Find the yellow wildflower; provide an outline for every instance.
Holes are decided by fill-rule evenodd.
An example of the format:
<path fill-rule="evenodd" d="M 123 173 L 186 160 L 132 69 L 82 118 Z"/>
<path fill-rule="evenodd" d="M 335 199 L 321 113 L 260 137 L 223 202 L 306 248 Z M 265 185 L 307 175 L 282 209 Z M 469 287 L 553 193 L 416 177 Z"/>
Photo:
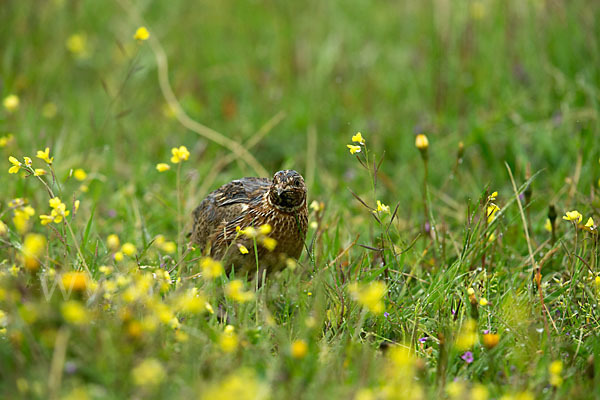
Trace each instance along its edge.
<path fill-rule="evenodd" d="M 249 251 L 246 246 L 239 244 L 237 244 L 239 252 L 244 255 L 249 253 Z"/>
<path fill-rule="evenodd" d="M 153 358 L 146 358 L 137 366 L 131 371 L 134 384 L 138 386 L 155 386 L 160 384 L 166 377 L 165 369 L 159 361 Z"/>
<path fill-rule="evenodd" d="M 273 251 L 275 248 L 277 244 L 277 241 L 274 239 L 269 237 L 265 237 L 262 241 L 262 245 L 269 251 Z"/>
<path fill-rule="evenodd" d="M 199 292 L 197 288 L 193 288 L 184 292 L 177 300 L 175 306 L 176 310 L 188 313 L 192 313 L 195 314 L 204 312 L 206 309 L 205 305 L 207 304 L 205 299 Z"/>
<path fill-rule="evenodd" d="M 27 235 L 24 240 L 22 251 L 24 258 L 24 263 L 25 267 L 29 270 L 34 271 L 38 269 L 40 264 L 40 258 L 44 252 L 46 247 L 46 238 L 40 234 L 36 234 L 32 233 Z"/>
<path fill-rule="evenodd" d="M 118 249 L 120 245 L 120 241 L 118 236 L 115 234 L 111 234 L 107 237 L 107 241 L 106 242 L 109 249 L 113 250 L 113 251 Z"/>
<path fill-rule="evenodd" d="M 103 265 L 98 268 L 98 269 L 101 273 L 105 275 L 109 275 L 113 272 L 113 268 L 109 266 Z"/>
<path fill-rule="evenodd" d="M 476 330 L 477 328 L 477 324 L 475 320 L 469 319 L 463 325 L 455 342 L 455 346 L 461 351 L 467 350 L 471 348 L 477 341 L 477 334 Z"/>
<path fill-rule="evenodd" d="M 549 372 L 552 374 L 558 375 L 562 373 L 563 366 L 562 361 L 558 360 L 556 360 L 552 362 L 549 367 Z"/>
<path fill-rule="evenodd" d="M 162 247 L 166 241 L 165 235 L 159 234 L 155 236 L 154 243 L 155 244 L 159 247 Z"/>
<path fill-rule="evenodd" d="M 24 206 L 22 210 L 25 215 L 31 216 L 35 215 L 35 210 L 30 206 Z M 17 211 L 16 209 L 15 211 Z"/>
<path fill-rule="evenodd" d="M 124 255 L 123 252 L 119 251 L 116 251 L 114 255 L 114 260 L 117 262 L 119 262 L 123 260 L 124 259 Z"/>
<path fill-rule="evenodd" d="M 544 225 L 544 229 L 549 232 L 552 232 L 552 224 L 549 218 L 547 218 Z"/>
<path fill-rule="evenodd" d="M 483 384 L 477 383 L 472 387 L 471 392 L 471 397 L 470 395 L 471 400 L 488 400 L 489 396 L 489 392 L 488 390 Z"/>
<path fill-rule="evenodd" d="M 172 154 L 171 161 L 171 162 L 175 164 L 179 163 L 182 161 L 188 160 L 190 154 L 186 147 L 185 146 L 181 146 L 178 148 L 175 147 L 171 149 Z"/>
<path fill-rule="evenodd" d="M 85 306 L 78 301 L 74 300 L 70 300 L 62 304 L 61 309 L 62 315 L 66 322 L 77 325 L 81 325 L 87 323 L 89 320 L 89 316 Z"/>
<path fill-rule="evenodd" d="M 74 169 L 73 175 L 75 179 L 79 181 L 83 181 L 87 178 L 87 174 L 84 169 L 79 168 L 75 170 Z"/>
<path fill-rule="evenodd" d="M 316 200 L 313 200 L 310 205 L 310 207 L 313 211 L 318 212 L 324 208 L 324 203 Z"/>
<path fill-rule="evenodd" d="M 51 158 L 50 159 L 49 151 L 50 151 L 49 147 L 46 147 L 44 151 L 38 150 L 37 153 L 36 157 L 41 159 L 47 163 L 49 165 L 51 165 L 53 161 L 53 157 Z"/>
<path fill-rule="evenodd" d="M 297 266 L 298 265 L 296 260 L 292 258 L 287 258 L 286 261 L 286 267 L 292 270 L 294 270 Z"/>
<path fill-rule="evenodd" d="M 5 108 L 8 112 L 13 112 L 17 110 L 20 102 L 19 97 L 14 94 L 11 94 L 4 98 L 3 103 L 3 104 Z"/>
<path fill-rule="evenodd" d="M 169 242 L 165 242 L 161 247 L 162 250 L 168 254 L 172 254 L 176 252 L 176 246 L 175 242 L 171 241 L 167 241 Z"/>
<path fill-rule="evenodd" d="M 18 172 L 22 166 L 22 163 L 17 159 L 13 156 L 9 156 L 9 161 L 12 165 L 8 171 L 10 174 L 14 174 L 18 173 Z"/>
<path fill-rule="evenodd" d="M 446 387 L 445 389 L 450 399 L 454 400 L 455 399 L 461 399 L 465 398 L 466 386 L 464 382 L 459 380 L 454 380 L 456 381 L 449 382 Z"/>
<path fill-rule="evenodd" d="M 347 147 L 349 150 L 351 154 L 353 154 L 361 152 L 361 148 L 360 146 L 352 145 L 347 145 Z"/>
<path fill-rule="evenodd" d="M 559 375 L 551 375 L 549 381 L 552 386 L 559 387 L 561 386 L 563 382 L 563 378 Z"/>
<path fill-rule="evenodd" d="M 150 35 L 149 32 L 145 26 L 140 26 L 136 31 L 134 35 L 134 39 L 140 41 L 144 41 L 148 39 Z"/>
<path fill-rule="evenodd" d="M 592 217 L 589 217 L 589 218 L 586 223 L 585 226 L 586 227 L 591 228 L 595 227 L 595 225 L 594 221 Z"/>
<path fill-rule="evenodd" d="M 424 134 L 418 134 L 416 137 L 415 142 L 415 146 L 420 150 L 424 150 L 428 148 L 429 144 L 429 142 L 427 136 Z"/>
<path fill-rule="evenodd" d="M 243 288 L 243 281 L 237 279 L 230 282 L 225 286 L 224 291 L 226 296 L 236 301 L 241 303 L 249 301 L 254 298 L 254 292 L 244 291 Z"/>
<path fill-rule="evenodd" d="M 8 202 L 8 206 L 11 208 L 19 207 L 24 205 L 25 203 L 25 199 L 21 198 L 17 198 L 13 199 Z"/>
<path fill-rule="evenodd" d="M 49 204 L 52 210 L 50 217 L 52 217 L 54 223 L 60 223 L 63 219 L 65 217 L 69 215 L 70 211 L 66 210 L 66 206 L 57 196 L 49 200 Z M 42 219 L 42 223 L 46 224 L 50 222 L 46 222 L 49 216 L 45 215 Z"/>
<path fill-rule="evenodd" d="M 483 306 L 487 306 L 488 304 L 488 303 L 487 299 L 482 297 L 479 302 L 480 305 Z"/>
<path fill-rule="evenodd" d="M 549 366 L 550 379 L 550 383 L 552 386 L 559 387 L 562 385 L 563 381 L 561 375 L 563 368 L 563 366 L 562 361 L 558 360 L 554 360 Z"/>
<path fill-rule="evenodd" d="M 352 142 L 359 143 L 359 144 L 364 145 L 365 143 L 365 141 L 363 137 L 362 136 L 361 132 L 357 132 L 356 134 L 352 136 Z"/>
<path fill-rule="evenodd" d="M 308 345 L 305 340 L 300 339 L 295 341 L 291 344 L 290 348 L 290 352 L 293 358 L 300 359 L 305 357 L 308 351 Z"/>
<path fill-rule="evenodd" d="M 577 210 L 572 210 L 574 211 L 567 211 L 565 215 L 561 218 L 563 218 L 563 220 L 572 221 L 576 221 L 576 223 L 580 223 L 582 221 L 583 217 Z"/>
<path fill-rule="evenodd" d="M 384 282 L 378 281 L 374 281 L 360 286 L 356 283 L 349 285 L 349 291 L 355 300 L 375 314 L 379 314 L 383 312 L 384 306 L 382 301 L 387 291 L 387 288 Z"/>
<path fill-rule="evenodd" d="M 224 331 L 221 335 L 219 340 L 219 344 L 222 350 L 227 353 L 230 353 L 236 350 L 239 341 L 237 336 L 232 325 L 227 325 Z"/>
<path fill-rule="evenodd" d="M 76 291 L 81 291 L 85 290 L 88 285 L 88 277 L 86 273 L 73 271 L 63 274 L 62 279 L 62 283 L 65 288 Z"/>
<path fill-rule="evenodd" d="M 35 215 L 35 210 L 30 206 L 26 206 L 22 208 L 18 208 L 14 209 L 14 213 L 13 222 L 18 232 L 22 234 L 26 232 L 29 228 L 29 220 L 31 216 Z"/>
<path fill-rule="evenodd" d="M 24 160 L 25 164 L 27 167 L 31 167 L 32 163 L 32 159 L 30 157 L 26 157 L 25 155 Z"/>
<path fill-rule="evenodd" d="M 253 238 L 257 236 L 258 234 L 257 230 L 254 227 L 250 226 L 243 229 L 237 229 L 240 227 L 236 227 L 236 230 L 237 232 L 242 234 L 249 238 Z"/>
<path fill-rule="evenodd" d="M 259 233 L 263 235 L 268 235 L 270 232 L 271 234 L 272 229 L 271 225 L 267 224 L 265 224 L 259 227 Z"/>
<path fill-rule="evenodd" d="M 156 166 L 156 170 L 160 172 L 164 172 L 170 169 L 170 165 L 169 165 L 165 163 L 158 163 Z"/>
<path fill-rule="evenodd" d="M 53 222 L 54 221 L 54 217 L 51 215 L 41 215 L 39 216 L 41 224 L 45 226 Z"/>
<path fill-rule="evenodd" d="M 211 384 L 205 390 L 204 388 L 198 400 L 228 399 L 243 400 L 263 400 L 272 398 L 269 392 L 270 389 L 268 385 L 261 382 L 256 376 L 256 372 L 244 368 L 229 374 L 225 377 Z"/>
<path fill-rule="evenodd" d="M 42 176 L 47 174 L 47 171 L 43 169 L 39 168 L 35 168 L 37 169 L 34 169 L 34 176 Z"/>
<path fill-rule="evenodd" d="M 390 213 L 390 207 L 382 203 L 378 200 L 377 201 L 377 212 L 381 212 Z"/>
<path fill-rule="evenodd" d="M 202 270 L 202 274 L 203 278 L 208 280 L 216 278 L 222 275 L 224 271 L 223 267 L 221 262 L 213 259 L 210 257 L 203 257 L 200 262 L 200 266 Z"/>
<path fill-rule="evenodd" d="M 122 245 L 121 250 L 125 255 L 132 256 L 136 254 L 137 250 L 135 246 L 132 243 L 128 242 L 127 242 Z"/>
<path fill-rule="evenodd" d="M 0 148 L 6 147 L 12 140 L 13 139 L 13 135 L 11 134 L 7 134 L 7 135 L 0 137 Z"/>
<path fill-rule="evenodd" d="M 493 204 L 488 205 L 487 208 L 487 222 L 490 223 L 496 218 L 496 213 L 501 210 L 500 209 L 498 206 L 492 203 Z"/>
<path fill-rule="evenodd" d="M 59 197 L 54 197 L 50 199 L 49 200 L 49 204 L 51 208 L 55 209 L 60 207 L 62 203 Z"/>
<path fill-rule="evenodd" d="M 498 195 L 498 193 L 499 192 L 495 191 L 489 196 L 488 197 L 488 201 L 492 201 L 496 200 L 496 199 Z"/>
<path fill-rule="evenodd" d="M 69 36 L 66 41 L 65 44 L 68 51 L 77 56 L 81 57 L 86 53 L 87 43 L 87 36 L 82 33 L 77 33 Z"/>

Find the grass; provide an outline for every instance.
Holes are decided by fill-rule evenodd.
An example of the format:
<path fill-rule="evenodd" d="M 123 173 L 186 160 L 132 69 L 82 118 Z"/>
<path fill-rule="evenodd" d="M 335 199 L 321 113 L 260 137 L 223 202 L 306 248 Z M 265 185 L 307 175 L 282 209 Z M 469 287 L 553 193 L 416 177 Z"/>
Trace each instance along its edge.
<path fill-rule="evenodd" d="M 5 159 L 29 157 L 48 173 L 38 179 L 22 168 L 16 175 L 0 169 L 0 396 L 9 398 L 404 398 L 595 398 L 600 377 L 598 303 L 600 288 L 597 230 L 584 227 L 589 217 L 600 223 L 599 28 L 600 8 L 594 1 L 502 1 L 494 0 L 406 2 L 335 1 L 103 2 L 58 0 L 38 3 L 7 1 L 0 10 L 0 98 L 18 95 L 19 105 L 0 108 L 0 152 Z M 307 180 L 311 210 L 307 247 L 299 261 L 262 285 L 221 275 L 210 280 L 199 250 L 188 250 L 185 237 L 193 209 L 208 192 L 235 178 L 275 172 L 285 168 L 297 169 Z M 61 199 L 54 214 L 70 214 L 42 226 L 39 216 L 51 214 L 48 191 L 40 179 Z M 346 146 L 358 130 L 367 141 L 361 152 L 351 155 Z M 419 132 L 428 135 L 427 170 L 414 139 Z M 171 148 L 184 145 L 190 158 L 172 165 Z M 149 28 L 150 40 L 136 42 L 132 35 L 141 24 Z M 48 146 L 53 159 L 52 168 L 35 154 Z M 561 218 L 574 209 L 585 217 L 578 224 Z M 548 217 L 555 215 L 553 233 L 545 229 Z M 158 173 L 155 165 L 165 161 L 171 170 Z"/>

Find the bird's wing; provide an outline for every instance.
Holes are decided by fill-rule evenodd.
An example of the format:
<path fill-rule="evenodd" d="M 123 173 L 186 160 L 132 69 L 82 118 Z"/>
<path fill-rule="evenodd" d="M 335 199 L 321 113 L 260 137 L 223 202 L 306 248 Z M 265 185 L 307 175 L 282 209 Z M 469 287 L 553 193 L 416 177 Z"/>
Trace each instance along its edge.
<path fill-rule="evenodd" d="M 269 180 L 265 178 L 258 178 L 250 177 L 233 181 L 220 187 L 215 194 L 215 204 L 219 207 L 235 204 L 245 204 L 250 202 L 254 198 L 263 194 L 268 188 L 270 184 Z"/>

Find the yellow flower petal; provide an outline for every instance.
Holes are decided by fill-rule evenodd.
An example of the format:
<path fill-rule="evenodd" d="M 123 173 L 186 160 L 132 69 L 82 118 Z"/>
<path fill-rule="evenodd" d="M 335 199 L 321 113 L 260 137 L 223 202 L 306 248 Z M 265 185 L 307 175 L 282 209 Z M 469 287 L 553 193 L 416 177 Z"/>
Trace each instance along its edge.
<path fill-rule="evenodd" d="M 361 132 L 357 132 L 356 134 L 352 136 L 352 142 L 359 143 L 359 144 L 364 145 L 365 143 L 365 141 L 363 137 L 362 136 Z"/>
<path fill-rule="evenodd" d="M 160 172 L 164 172 L 170 169 L 170 165 L 169 165 L 165 163 L 158 163 L 156 166 L 156 170 Z"/>
<path fill-rule="evenodd" d="M 592 217 L 589 217 L 589 218 L 586 223 L 585 226 L 586 227 L 591 228 L 595 226 L 595 225 L 594 221 Z"/>
<path fill-rule="evenodd" d="M 44 151 L 42 151 L 38 150 L 36 156 L 36 157 L 41 159 L 50 165 L 53 161 L 53 157 L 51 158 L 49 154 L 50 149 L 47 146 Z"/>
<path fill-rule="evenodd" d="M 429 142 L 427 136 L 424 134 L 418 134 L 416 137 L 415 142 L 415 146 L 420 150 L 424 150 L 428 148 L 429 144 Z"/>
<path fill-rule="evenodd" d="M 73 173 L 74 178 L 79 181 L 83 181 L 87 178 L 87 174 L 84 169 L 78 168 Z"/>
<path fill-rule="evenodd" d="M 149 32 L 145 26 L 140 26 L 136 31 L 134 35 L 134 38 L 135 40 L 144 41 L 148 39 L 150 35 Z"/>
<path fill-rule="evenodd" d="M 19 97 L 13 94 L 11 94 L 4 98 L 3 103 L 3 104 L 5 108 L 8 112 L 13 112 L 17 110 L 19 106 L 20 102 Z"/>
<path fill-rule="evenodd" d="M 290 352 L 293 358 L 300 359 L 305 357 L 308 351 L 308 344 L 303 340 L 296 340 L 291 344 L 290 348 Z"/>
<path fill-rule="evenodd" d="M 22 164 L 18 159 L 13 156 L 9 156 L 9 162 L 15 166 L 20 167 Z"/>
<path fill-rule="evenodd" d="M 361 150 L 360 146 L 352 145 L 347 145 L 347 147 L 352 155 L 353 154 L 357 153 L 362 151 Z"/>
<path fill-rule="evenodd" d="M 267 250 L 272 251 L 274 250 L 277 244 L 277 242 L 275 239 L 268 237 L 267 237 L 263 239 L 262 244 Z"/>
<path fill-rule="evenodd" d="M 566 212 L 565 216 L 561 217 L 564 219 L 562 220 L 572 221 L 576 221 L 576 223 L 580 223 L 582 221 L 583 217 L 577 210 L 574 210 Z"/>

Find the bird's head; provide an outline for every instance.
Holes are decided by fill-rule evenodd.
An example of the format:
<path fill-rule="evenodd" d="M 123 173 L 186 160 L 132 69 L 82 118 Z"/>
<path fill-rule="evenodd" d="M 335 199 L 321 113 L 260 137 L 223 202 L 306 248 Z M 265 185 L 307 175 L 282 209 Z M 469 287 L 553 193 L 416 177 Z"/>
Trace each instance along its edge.
<path fill-rule="evenodd" d="M 303 206 L 306 202 L 306 195 L 307 191 L 303 177 L 297 172 L 293 170 L 283 170 L 275 173 L 268 194 L 269 202 L 277 209 L 284 212 L 294 212 Z"/>

